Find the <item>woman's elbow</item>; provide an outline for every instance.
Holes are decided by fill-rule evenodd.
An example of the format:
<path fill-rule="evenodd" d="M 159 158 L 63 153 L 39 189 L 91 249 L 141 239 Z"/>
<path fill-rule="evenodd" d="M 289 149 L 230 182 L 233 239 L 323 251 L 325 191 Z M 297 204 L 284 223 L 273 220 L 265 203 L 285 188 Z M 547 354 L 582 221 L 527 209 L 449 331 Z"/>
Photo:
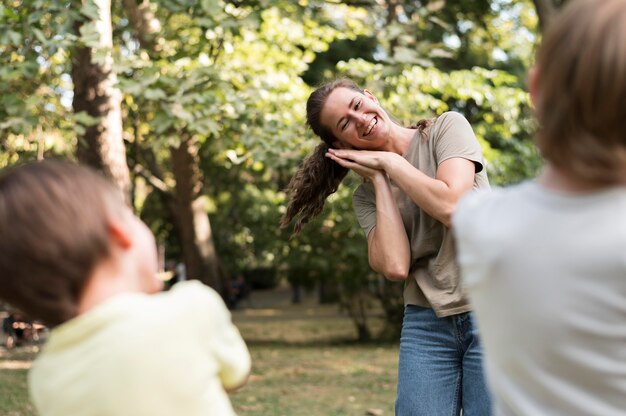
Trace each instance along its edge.
<path fill-rule="evenodd" d="M 408 278 L 408 273 L 404 272 L 388 272 L 384 274 L 385 278 L 386 278 L 391 281 L 404 281 Z"/>
<path fill-rule="evenodd" d="M 396 264 L 391 266 L 382 268 L 379 272 L 381 272 L 388 280 L 395 281 L 403 281 L 407 279 L 409 270 L 408 266 L 405 266 L 400 264 Z"/>
<path fill-rule="evenodd" d="M 448 204 L 440 211 L 438 217 L 437 215 L 437 220 L 441 222 L 445 227 L 450 228 L 452 224 L 452 217 L 454 213 L 456 207 L 456 203 L 454 204 Z"/>

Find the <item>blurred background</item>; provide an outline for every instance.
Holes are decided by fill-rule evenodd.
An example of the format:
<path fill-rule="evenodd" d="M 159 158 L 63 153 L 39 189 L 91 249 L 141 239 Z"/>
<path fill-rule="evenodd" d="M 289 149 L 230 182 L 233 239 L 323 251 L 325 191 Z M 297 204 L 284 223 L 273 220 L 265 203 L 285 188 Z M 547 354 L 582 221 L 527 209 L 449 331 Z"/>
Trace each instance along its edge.
<path fill-rule="evenodd" d="M 541 164 L 531 139 L 535 126 L 525 80 L 542 30 L 563 1 L 551 0 L 124 0 L 3 0 L 0 6 L 0 168 L 31 160 L 60 157 L 88 164 L 104 172 L 126 193 L 130 205 L 155 233 L 159 247 L 162 277 L 171 284 L 183 279 L 198 279 L 220 291 L 233 309 L 250 308 L 264 311 L 271 299 L 283 305 L 335 305 L 350 327 L 348 338 L 356 340 L 397 339 L 402 315 L 401 284 L 387 282 L 368 268 L 366 240 L 353 214 L 350 195 L 360 179 L 352 173 L 330 199 L 322 215 L 295 238 L 277 225 L 286 205 L 285 187 L 300 162 L 319 142 L 305 126 L 305 101 L 315 85 L 345 75 L 372 91 L 394 118 L 408 125 L 453 109 L 468 118 L 482 146 L 492 185 L 507 185 L 534 176 Z M 277 298 L 266 295 L 271 291 L 282 294 Z"/>

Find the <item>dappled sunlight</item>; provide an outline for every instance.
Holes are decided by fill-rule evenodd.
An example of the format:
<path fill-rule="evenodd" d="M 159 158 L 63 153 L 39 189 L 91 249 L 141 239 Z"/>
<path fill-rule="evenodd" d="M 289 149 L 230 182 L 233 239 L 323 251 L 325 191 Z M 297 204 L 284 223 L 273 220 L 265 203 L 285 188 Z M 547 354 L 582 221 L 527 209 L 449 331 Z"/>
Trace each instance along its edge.
<path fill-rule="evenodd" d="M 317 345 L 321 346 L 357 341 L 358 335 L 354 323 L 346 311 L 340 308 L 338 304 L 318 304 L 315 295 L 304 296 L 302 303 L 291 304 L 289 290 L 280 289 L 269 291 L 253 291 L 251 297 L 251 307 L 232 311 L 232 319 L 248 344 L 266 344 L 283 343 L 291 345 Z M 385 323 L 379 310 L 373 310 L 369 316 L 367 323 L 374 337 L 381 331 Z"/>
<path fill-rule="evenodd" d="M 31 368 L 32 362 L 40 350 L 40 345 L 36 344 L 27 344 L 27 345 L 16 347 L 9 350 L 4 347 L 0 347 L 0 370 L 27 370 Z"/>
<path fill-rule="evenodd" d="M 281 314 L 282 312 L 280 310 L 276 309 L 247 309 L 240 312 L 239 315 L 257 317 L 263 317 L 276 316 Z"/>
<path fill-rule="evenodd" d="M 32 365 L 32 361 L 14 360 L 4 360 L 0 361 L 0 370 L 9 370 L 26 369 L 26 370 L 30 369 Z"/>
<path fill-rule="evenodd" d="M 296 416 L 330 414 L 328 409 L 333 409 L 334 414 L 360 414 L 393 415 L 393 405 L 395 396 L 397 355 L 396 346 L 300 346 L 280 345 L 275 347 L 251 345 L 253 364 L 252 374 L 247 385 L 230 398 L 239 414 L 262 415 L 288 414 Z"/>

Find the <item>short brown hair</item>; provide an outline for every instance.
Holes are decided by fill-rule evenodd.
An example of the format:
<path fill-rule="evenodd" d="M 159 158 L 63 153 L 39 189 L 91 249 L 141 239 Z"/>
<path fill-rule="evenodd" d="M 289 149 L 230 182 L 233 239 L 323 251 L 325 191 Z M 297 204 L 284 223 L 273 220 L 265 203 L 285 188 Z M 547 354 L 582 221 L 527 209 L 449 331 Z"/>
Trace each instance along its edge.
<path fill-rule="evenodd" d="M 51 326 L 60 324 L 77 315 L 77 307 L 83 288 L 95 265 L 109 254 L 108 216 L 117 206 L 121 209 L 124 203 L 122 195 L 113 185 L 91 169 L 59 161 L 45 161 L 30 163 L 10 168 L 0 176 L 0 297 L 21 310 L 34 319 L 39 319 Z"/>
<path fill-rule="evenodd" d="M 556 167 L 577 179 L 598 184 L 614 184 L 624 180 L 626 169 L 626 49 L 623 44 L 626 39 L 626 0 L 571 0 L 548 29 L 537 55 L 538 80 L 536 97 L 537 112 L 540 128 L 536 138 L 538 146 L 546 159 Z"/>

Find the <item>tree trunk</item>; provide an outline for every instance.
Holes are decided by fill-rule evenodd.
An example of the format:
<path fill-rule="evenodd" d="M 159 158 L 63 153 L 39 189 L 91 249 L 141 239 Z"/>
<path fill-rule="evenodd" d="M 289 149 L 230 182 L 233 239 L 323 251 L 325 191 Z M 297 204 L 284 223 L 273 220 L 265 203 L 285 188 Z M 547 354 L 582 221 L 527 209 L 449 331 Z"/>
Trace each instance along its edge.
<path fill-rule="evenodd" d="M 148 0 L 140 0 L 139 4 L 136 0 L 123 0 L 124 9 L 134 30 L 135 36 L 143 48 L 152 51 L 159 51 L 160 45 L 156 42 L 156 38 L 161 29 L 160 21 L 155 17 Z"/>
<path fill-rule="evenodd" d="M 538 17 L 540 30 L 543 34 L 555 15 L 557 10 L 557 6 L 555 5 L 553 0 L 533 0 Z"/>
<path fill-rule="evenodd" d="M 82 46 L 76 48 L 73 55 L 71 73 L 74 86 L 73 108 L 76 113 L 83 111 L 98 120 L 94 125 L 88 127 L 83 136 L 78 139 L 77 154 L 79 161 L 100 170 L 114 181 L 127 197 L 130 187 L 129 173 L 122 135 L 121 92 L 114 86 L 117 81 L 116 75 L 112 68 L 112 56 L 108 53 L 103 63 L 96 63 L 92 61 L 94 50 L 91 46 Z M 112 33 L 110 0 L 93 0 L 99 9 L 99 19 L 94 22 L 100 37 L 97 48 L 112 48 Z M 87 22 L 83 21 L 76 24 L 77 34 L 81 26 Z"/>
<path fill-rule="evenodd" d="M 367 315 L 366 308 L 367 296 L 362 292 L 355 293 L 349 294 L 343 296 L 342 303 L 347 310 L 350 317 L 351 317 L 357 332 L 357 340 L 360 342 L 366 342 L 371 340 L 371 333 L 367 324 Z"/>
<path fill-rule="evenodd" d="M 384 311 L 385 317 L 385 325 L 379 337 L 385 340 L 396 340 L 400 337 L 404 313 L 403 292 L 403 284 L 396 282 L 392 282 L 380 276 L 379 286 L 376 295 Z"/>
<path fill-rule="evenodd" d="M 184 137 L 177 148 L 171 147 L 172 167 L 174 176 L 176 181 L 175 198 L 179 238 L 183 253 L 183 257 L 188 277 L 197 279 L 212 287 L 219 292 L 223 292 L 222 278 L 217 254 L 214 246 L 210 222 L 205 209 L 204 199 L 202 195 L 202 180 L 198 165 L 197 149 L 192 137 Z"/>
<path fill-rule="evenodd" d="M 178 236 L 182 251 L 187 276 L 202 281 L 224 295 L 226 290 L 225 279 L 215 247 L 209 218 L 206 212 L 202 195 L 202 176 L 200 172 L 197 150 L 192 137 L 184 137 L 179 147 L 170 149 L 173 173 L 176 181 L 176 187 L 174 191 L 175 198 L 167 201 L 175 219 L 174 228 Z M 124 8 L 140 45 L 152 56 L 160 50 L 158 36 L 161 26 L 159 21 L 152 12 L 149 0 L 123 0 Z"/>

